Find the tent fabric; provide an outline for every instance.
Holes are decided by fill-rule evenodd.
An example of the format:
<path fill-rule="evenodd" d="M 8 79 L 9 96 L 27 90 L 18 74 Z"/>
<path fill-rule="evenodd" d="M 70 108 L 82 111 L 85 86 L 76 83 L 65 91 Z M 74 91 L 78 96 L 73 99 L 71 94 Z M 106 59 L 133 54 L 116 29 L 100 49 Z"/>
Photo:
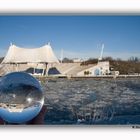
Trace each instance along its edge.
<path fill-rule="evenodd" d="M 10 46 L 8 51 L 3 61 L 2 60 L 2 64 L 11 63 L 59 63 L 59 62 L 52 49 L 50 45 L 51 44 L 47 44 L 42 47 L 38 48 L 30 48 L 32 49 L 26 48 L 22 48 L 15 46 L 17 45 L 12 45 Z"/>

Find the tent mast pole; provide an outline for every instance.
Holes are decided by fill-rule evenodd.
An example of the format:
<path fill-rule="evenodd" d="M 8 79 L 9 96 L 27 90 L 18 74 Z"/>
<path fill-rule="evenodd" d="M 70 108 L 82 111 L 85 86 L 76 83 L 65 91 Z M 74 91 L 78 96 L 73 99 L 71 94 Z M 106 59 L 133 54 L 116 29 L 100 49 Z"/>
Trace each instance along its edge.
<path fill-rule="evenodd" d="M 44 76 L 44 71 L 45 73 L 44 67 L 43 69 L 42 76 Z"/>
<path fill-rule="evenodd" d="M 61 64 L 63 61 L 63 49 L 61 49 Z"/>
<path fill-rule="evenodd" d="M 35 65 L 34 67 L 33 76 L 35 73 Z"/>
<path fill-rule="evenodd" d="M 48 76 L 49 66 L 47 62 L 46 65 L 46 76 Z"/>
<path fill-rule="evenodd" d="M 18 70 L 18 63 L 15 63 L 16 67 L 16 73 Z"/>

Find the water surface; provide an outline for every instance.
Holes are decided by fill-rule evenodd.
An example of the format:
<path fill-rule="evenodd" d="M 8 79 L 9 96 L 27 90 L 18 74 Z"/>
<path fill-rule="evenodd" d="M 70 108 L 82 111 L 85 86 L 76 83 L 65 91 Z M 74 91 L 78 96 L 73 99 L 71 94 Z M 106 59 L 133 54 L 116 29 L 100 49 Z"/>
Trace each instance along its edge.
<path fill-rule="evenodd" d="M 45 93 L 45 102 L 48 108 L 48 111 L 45 117 L 45 124 L 93 124 L 91 125 L 98 124 L 140 124 L 140 78 L 131 79 L 125 78 L 127 79 L 96 79 L 98 80 L 92 79 L 57 79 L 47 80 L 43 85 L 43 89 Z"/>

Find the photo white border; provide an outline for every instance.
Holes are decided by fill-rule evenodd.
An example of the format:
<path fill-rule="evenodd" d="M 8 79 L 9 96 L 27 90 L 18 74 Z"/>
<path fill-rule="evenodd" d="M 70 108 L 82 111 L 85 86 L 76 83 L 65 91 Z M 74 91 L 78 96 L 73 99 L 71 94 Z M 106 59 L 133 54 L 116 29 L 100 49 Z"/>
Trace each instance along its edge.
<path fill-rule="evenodd" d="M 0 0 L 0 14 L 2 15 L 19 14 L 17 15 L 28 14 L 35 14 L 33 15 L 40 14 L 96 14 L 129 14 L 127 15 L 134 14 L 140 14 L 140 0 Z M 10 126 L 12 127 L 2 126 L 4 127 L 0 127 L 0 134 L 1 139 L 20 140 L 30 139 L 33 140 L 42 140 L 46 139 L 51 140 L 55 139 L 56 140 L 60 139 L 63 140 L 81 140 L 98 139 L 96 140 L 105 139 L 110 140 L 127 139 L 127 140 L 131 139 L 135 139 L 140 136 L 139 135 L 139 129 L 133 129 L 130 127 L 116 127 L 118 126 L 100 127 L 96 126 L 96 127 L 61 127 L 62 126 L 56 127 L 39 127 L 35 126 L 31 127 L 18 127 L 20 126 L 14 127 Z"/>
<path fill-rule="evenodd" d="M 94 14 L 101 13 L 139 13 L 140 11 L 140 0 L 0 0 L 0 13 L 5 13 L 11 14 L 16 13 L 22 13 L 26 14 L 31 13 L 56 13 L 54 14 L 63 13 L 96 13 Z"/>

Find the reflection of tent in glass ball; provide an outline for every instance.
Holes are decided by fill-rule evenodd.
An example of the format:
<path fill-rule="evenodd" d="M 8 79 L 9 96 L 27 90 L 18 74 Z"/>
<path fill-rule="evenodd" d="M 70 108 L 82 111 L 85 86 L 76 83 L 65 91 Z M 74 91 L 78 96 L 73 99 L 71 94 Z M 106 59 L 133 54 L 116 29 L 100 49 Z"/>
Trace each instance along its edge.
<path fill-rule="evenodd" d="M 30 75 L 26 73 L 20 72 L 12 72 L 14 73 L 10 73 L 1 78 L 0 83 L 0 117 L 1 117 L 6 121 L 10 123 L 23 123 L 28 121 L 34 118 L 40 111 L 43 105 L 44 101 L 43 93 L 41 87 L 39 83 L 35 78 Z"/>

